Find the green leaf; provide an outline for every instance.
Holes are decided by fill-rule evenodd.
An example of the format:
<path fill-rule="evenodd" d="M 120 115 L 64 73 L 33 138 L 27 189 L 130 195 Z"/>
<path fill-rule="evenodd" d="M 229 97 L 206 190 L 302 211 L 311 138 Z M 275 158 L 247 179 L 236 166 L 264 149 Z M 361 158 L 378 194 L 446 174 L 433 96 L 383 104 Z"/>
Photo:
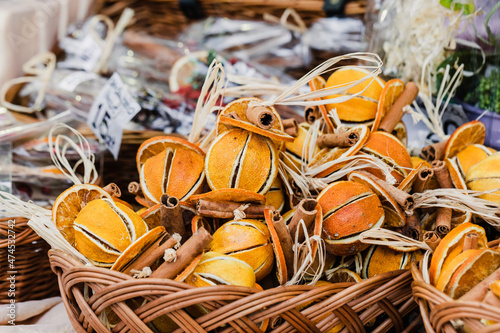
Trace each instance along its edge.
<path fill-rule="evenodd" d="M 448 9 L 451 9 L 455 11 L 461 11 L 463 8 L 463 13 L 466 15 L 473 13 L 475 9 L 473 1 L 465 1 L 462 3 L 458 2 L 455 0 L 440 0 L 440 4 L 444 7 Z"/>

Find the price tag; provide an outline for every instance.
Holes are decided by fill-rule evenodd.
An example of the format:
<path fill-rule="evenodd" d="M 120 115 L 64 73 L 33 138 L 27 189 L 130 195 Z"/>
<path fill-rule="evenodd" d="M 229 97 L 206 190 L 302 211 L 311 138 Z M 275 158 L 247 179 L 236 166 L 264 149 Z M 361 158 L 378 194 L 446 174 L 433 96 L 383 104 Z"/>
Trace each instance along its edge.
<path fill-rule="evenodd" d="M 81 40 L 76 40 L 68 37 L 64 38 L 60 41 L 60 46 L 68 53 L 66 59 L 58 63 L 58 68 L 75 69 L 91 72 L 95 67 L 102 53 L 102 49 L 101 48 L 90 34 L 88 34 Z"/>
<path fill-rule="evenodd" d="M 68 75 L 59 82 L 59 87 L 64 90 L 71 92 L 73 92 L 81 83 L 94 79 L 98 77 L 95 73 L 93 73 L 82 71 L 76 71 Z"/>
<path fill-rule="evenodd" d="M 116 160 L 117 159 L 122 139 L 123 128 L 141 109 L 140 105 L 135 101 L 126 89 L 118 74 L 114 73 L 102 89 L 91 107 L 87 123 L 99 140 L 105 144 Z"/>

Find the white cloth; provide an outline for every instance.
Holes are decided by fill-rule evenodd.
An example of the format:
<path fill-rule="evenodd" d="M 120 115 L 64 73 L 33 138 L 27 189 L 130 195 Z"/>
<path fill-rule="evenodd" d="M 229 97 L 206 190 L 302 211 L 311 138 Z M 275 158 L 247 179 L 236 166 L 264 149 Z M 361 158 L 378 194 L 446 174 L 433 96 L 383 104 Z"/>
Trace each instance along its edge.
<path fill-rule="evenodd" d="M 22 75 L 22 65 L 28 60 L 38 53 L 51 50 L 56 44 L 59 31 L 65 31 L 67 26 L 88 13 L 90 7 L 94 0 L 12 0 L 10 1 L 0 1 L 0 50 L 0 85 L 8 80 Z"/>
<path fill-rule="evenodd" d="M 5 333 L 71 333 L 75 332 L 71 324 L 63 303 L 60 297 L 47 298 L 49 299 L 16 303 L 15 320 L 15 325 L 12 325 L 7 322 L 12 319 L 8 316 L 9 310 L 8 305 L 0 305 L 0 332 Z"/>

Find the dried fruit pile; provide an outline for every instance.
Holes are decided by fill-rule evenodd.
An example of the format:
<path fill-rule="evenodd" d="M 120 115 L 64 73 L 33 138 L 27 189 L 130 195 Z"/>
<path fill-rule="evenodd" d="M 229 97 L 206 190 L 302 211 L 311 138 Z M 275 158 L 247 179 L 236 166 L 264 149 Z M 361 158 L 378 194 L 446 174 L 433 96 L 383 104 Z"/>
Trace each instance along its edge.
<path fill-rule="evenodd" d="M 119 200 L 119 190 L 111 185 L 105 188 L 87 184 L 76 185 L 61 194 L 54 205 L 52 219 L 66 240 L 93 264 L 142 278 L 167 278 L 197 286 L 238 285 L 265 289 L 276 286 L 308 283 L 318 285 L 335 282 L 358 282 L 388 271 L 408 268 L 412 262 L 430 259 L 422 251 L 434 252 L 429 269 L 430 283 L 455 298 L 460 297 L 500 267 L 500 252 L 487 246 L 488 240 L 485 230 L 471 221 L 482 219 L 492 224 L 499 223 L 500 154 L 484 146 L 485 128 L 478 120 L 461 126 L 445 141 L 422 149 L 422 158 L 410 155 L 406 148 L 406 128 L 400 119 L 419 92 L 415 85 L 397 80 L 385 81 L 361 69 L 348 67 L 336 71 L 325 81 L 320 75 L 309 82 L 312 92 L 327 92 L 305 104 L 304 122 L 298 123 L 296 119 L 282 119 L 272 104 L 253 97 L 235 100 L 219 111 L 215 127 L 195 143 L 179 137 L 166 136 L 153 138 L 143 143 L 137 153 L 138 182 L 130 183 L 129 190 L 143 207 L 136 212 L 127 204 Z M 158 331 L 171 331 L 175 325 L 166 317 L 152 322 Z M 192 309 L 194 316 L 210 311 L 200 306 Z"/>

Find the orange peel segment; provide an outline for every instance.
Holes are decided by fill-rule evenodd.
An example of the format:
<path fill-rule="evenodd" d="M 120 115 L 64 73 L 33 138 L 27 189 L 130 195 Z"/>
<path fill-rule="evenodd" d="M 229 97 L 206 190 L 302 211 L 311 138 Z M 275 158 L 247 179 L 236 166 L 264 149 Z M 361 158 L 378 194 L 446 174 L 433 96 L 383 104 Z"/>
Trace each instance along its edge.
<path fill-rule="evenodd" d="M 479 121 L 475 120 L 464 124 L 457 128 L 451 135 L 446 144 L 444 155 L 445 158 L 451 158 L 456 156 L 459 152 L 465 148 L 470 145 L 477 144 L 484 144 L 486 133 L 486 128 L 484 124 Z"/>
<path fill-rule="evenodd" d="M 378 128 L 382 120 L 387 114 L 394 103 L 402 93 L 404 89 L 405 85 L 403 81 L 399 79 L 391 79 L 385 83 L 384 87 L 380 95 L 377 107 L 377 111 L 371 130 L 374 131 L 378 130 Z"/>

